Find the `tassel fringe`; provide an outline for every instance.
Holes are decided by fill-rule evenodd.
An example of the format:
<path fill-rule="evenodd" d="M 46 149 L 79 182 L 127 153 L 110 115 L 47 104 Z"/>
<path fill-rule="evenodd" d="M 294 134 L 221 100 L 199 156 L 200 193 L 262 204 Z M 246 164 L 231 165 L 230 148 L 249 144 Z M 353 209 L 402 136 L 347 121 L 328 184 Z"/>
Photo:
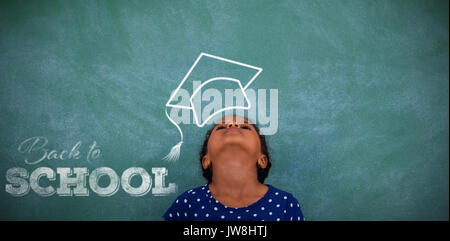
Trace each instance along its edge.
<path fill-rule="evenodd" d="M 180 155 L 180 152 L 181 146 L 183 143 L 183 141 L 180 141 L 179 143 L 172 147 L 170 151 L 162 160 L 170 162 L 174 162 L 177 161 Z"/>

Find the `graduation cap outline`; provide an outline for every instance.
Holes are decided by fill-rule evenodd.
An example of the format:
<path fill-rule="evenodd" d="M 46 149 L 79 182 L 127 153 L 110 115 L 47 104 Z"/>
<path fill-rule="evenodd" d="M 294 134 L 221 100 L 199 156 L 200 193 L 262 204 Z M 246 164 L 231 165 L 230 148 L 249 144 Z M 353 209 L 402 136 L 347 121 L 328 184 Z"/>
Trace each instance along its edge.
<path fill-rule="evenodd" d="M 172 93 L 169 99 L 166 104 L 165 112 L 166 116 L 177 128 L 180 134 L 180 142 L 174 146 L 172 148 L 169 154 L 164 157 L 163 160 L 170 161 L 175 161 L 179 158 L 181 145 L 183 144 L 183 134 L 181 129 L 177 123 L 168 115 L 167 110 L 168 107 L 186 109 L 192 110 L 195 122 L 198 127 L 202 127 L 212 118 L 216 115 L 224 111 L 234 109 L 242 109 L 247 110 L 251 108 L 251 103 L 248 99 L 247 95 L 245 91 L 248 87 L 258 76 L 262 72 L 262 68 L 217 56 L 202 52 L 197 58 L 181 82 L 176 89 Z M 199 62 L 203 57 L 212 58 L 212 59 L 229 63 L 256 70 L 258 70 L 247 83 L 243 86 L 240 80 L 233 78 L 225 76 L 221 77 L 214 77 L 202 82 L 193 92 L 189 100 L 190 106 L 178 105 L 170 104 L 173 100 L 179 90 L 191 74 L 194 69 Z M 207 84 L 218 80 L 222 80 L 231 81 L 237 83 L 243 95 L 245 100 L 248 104 L 248 106 L 233 106 L 222 108 L 207 117 L 203 122 L 199 123 L 199 119 L 196 112 L 194 102 L 193 104 L 193 99 L 197 93 L 201 90 L 201 88 Z"/>

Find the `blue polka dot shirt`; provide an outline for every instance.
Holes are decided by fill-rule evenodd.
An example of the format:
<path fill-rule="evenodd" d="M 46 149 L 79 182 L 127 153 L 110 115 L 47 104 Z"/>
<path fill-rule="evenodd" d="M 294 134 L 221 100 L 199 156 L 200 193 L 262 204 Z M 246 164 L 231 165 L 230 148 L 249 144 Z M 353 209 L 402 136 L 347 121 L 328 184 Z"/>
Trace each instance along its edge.
<path fill-rule="evenodd" d="M 172 204 L 162 217 L 168 221 L 257 221 L 305 221 L 299 203 L 293 195 L 287 192 L 278 189 L 270 185 L 266 194 L 256 202 L 246 207 L 236 208 L 227 207 L 219 202 L 212 196 L 208 184 L 192 189 L 181 194 Z"/>

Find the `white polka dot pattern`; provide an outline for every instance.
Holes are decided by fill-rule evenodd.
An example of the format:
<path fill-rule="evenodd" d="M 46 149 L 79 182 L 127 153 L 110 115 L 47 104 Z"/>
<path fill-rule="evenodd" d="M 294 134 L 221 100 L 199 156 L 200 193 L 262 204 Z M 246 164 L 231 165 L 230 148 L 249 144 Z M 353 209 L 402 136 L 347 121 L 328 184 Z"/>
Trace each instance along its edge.
<path fill-rule="evenodd" d="M 208 221 L 222 220 L 229 221 L 233 220 L 258 221 L 305 221 L 301 210 L 300 205 L 295 197 L 289 193 L 268 185 L 269 189 L 265 195 L 255 203 L 245 207 L 235 208 L 224 205 L 214 198 L 211 193 L 207 184 L 200 187 L 195 188 L 185 192 L 177 198 L 163 216 L 164 220 L 175 221 Z"/>

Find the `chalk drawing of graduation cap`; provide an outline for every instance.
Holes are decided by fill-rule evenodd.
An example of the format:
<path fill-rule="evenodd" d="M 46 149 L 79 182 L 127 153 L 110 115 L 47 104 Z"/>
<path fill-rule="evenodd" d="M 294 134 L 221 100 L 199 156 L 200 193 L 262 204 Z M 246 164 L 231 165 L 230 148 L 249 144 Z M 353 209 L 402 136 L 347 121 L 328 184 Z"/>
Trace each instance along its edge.
<path fill-rule="evenodd" d="M 165 112 L 166 116 L 178 130 L 180 135 L 180 142 L 171 148 L 170 153 L 165 156 L 162 160 L 169 161 L 175 161 L 179 158 L 181 145 L 183 144 L 183 133 L 180 127 L 169 115 L 167 111 L 168 107 L 192 110 L 195 123 L 198 127 L 203 127 L 211 118 L 224 111 L 234 109 L 240 109 L 247 110 L 251 108 L 251 104 L 245 91 L 258 76 L 263 69 L 258 67 L 217 56 L 206 53 L 201 53 L 195 61 L 176 89 L 172 93 L 166 104 Z M 230 106 L 226 106 L 216 111 L 204 120 L 201 119 L 201 110 L 194 104 L 193 99 L 200 93 L 202 88 L 212 84 L 212 82 L 229 82 L 239 89 L 245 100 L 246 105 L 242 105 L 234 104 Z M 188 90 L 190 94 L 189 101 L 176 102 L 178 98 L 175 98 L 178 94 L 181 88 Z M 200 85 L 191 88 L 193 81 L 199 81 Z"/>

